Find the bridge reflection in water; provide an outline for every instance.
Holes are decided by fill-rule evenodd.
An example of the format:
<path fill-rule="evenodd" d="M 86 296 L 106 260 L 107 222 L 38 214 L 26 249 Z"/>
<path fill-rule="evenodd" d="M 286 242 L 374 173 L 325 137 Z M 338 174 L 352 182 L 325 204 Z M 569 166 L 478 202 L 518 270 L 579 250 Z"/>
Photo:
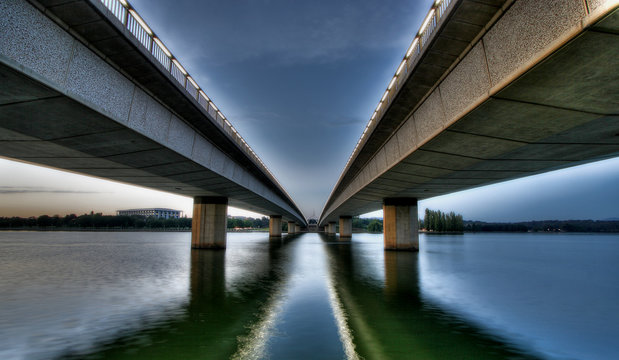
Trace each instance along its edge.
<path fill-rule="evenodd" d="M 529 359 L 534 357 L 493 336 L 484 334 L 482 330 L 445 311 L 422 296 L 420 287 L 418 254 L 407 252 L 377 252 L 381 247 L 380 236 L 356 234 L 355 241 L 342 242 L 322 233 L 306 233 L 272 240 L 265 234 L 241 237 L 232 242 L 226 251 L 191 251 L 188 300 L 169 316 L 145 324 L 138 330 L 130 330 L 92 348 L 88 353 L 67 353 L 61 358 L 160 359 L 287 359 L 293 353 L 295 359 L 337 358 L 362 359 Z"/>
<path fill-rule="evenodd" d="M 385 251 L 383 255 L 376 255 L 375 246 L 353 242 L 329 242 L 328 236 L 323 236 L 328 254 L 331 280 L 337 297 L 345 310 L 348 329 L 354 344 L 356 357 L 366 359 L 537 359 L 537 357 L 517 349 L 495 337 L 484 334 L 482 330 L 444 311 L 434 304 L 428 302 L 422 297 L 419 281 L 418 253 Z M 363 241 L 362 233 L 356 239 Z"/>
<path fill-rule="evenodd" d="M 140 330 L 121 334 L 113 340 L 95 347 L 94 351 L 88 354 L 80 353 L 68 353 L 60 357 L 68 359 L 228 359 L 263 359 L 265 349 L 290 271 L 290 259 L 285 245 L 294 240 L 295 235 L 265 242 L 262 234 L 256 234 L 256 238 L 244 237 L 241 246 L 233 246 L 227 250 L 209 251 L 191 250 L 191 260 L 188 302 L 172 316 L 158 322 L 147 324 Z"/>

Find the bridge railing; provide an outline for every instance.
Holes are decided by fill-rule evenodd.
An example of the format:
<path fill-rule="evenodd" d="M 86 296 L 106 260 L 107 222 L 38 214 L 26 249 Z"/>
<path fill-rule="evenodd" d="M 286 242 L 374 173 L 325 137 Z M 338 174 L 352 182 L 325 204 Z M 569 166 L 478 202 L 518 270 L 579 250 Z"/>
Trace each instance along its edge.
<path fill-rule="evenodd" d="M 386 111 L 415 65 L 418 58 L 427 44 L 435 30 L 440 20 L 447 12 L 450 5 L 457 0 L 436 0 L 433 4 L 411 44 L 393 76 L 390 81 L 384 93 L 350 156 L 344 168 L 343 175 L 347 171 L 350 165 L 377 124 Z"/>
<path fill-rule="evenodd" d="M 204 91 L 190 75 L 139 15 L 126 0 L 90 0 L 93 1 L 101 1 L 105 6 L 123 25 L 151 54 L 172 76 L 177 81 L 181 84 L 189 96 L 197 100 L 198 104 L 207 111 L 207 113 L 213 117 L 215 121 L 244 151 L 280 188 L 290 198 L 281 185 L 262 161 L 229 121 L 206 94 Z"/>

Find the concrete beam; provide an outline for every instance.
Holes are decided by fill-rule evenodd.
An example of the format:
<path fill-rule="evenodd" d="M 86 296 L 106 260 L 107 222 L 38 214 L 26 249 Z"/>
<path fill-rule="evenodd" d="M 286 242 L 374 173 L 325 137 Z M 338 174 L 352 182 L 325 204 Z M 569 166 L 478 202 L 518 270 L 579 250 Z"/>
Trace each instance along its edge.
<path fill-rule="evenodd" d="M 270 216 L 269 225 L 269 236 L 272 238 L 278 238 L 282 236 L 282 216 L 280 215 L 272 215 Z"/>
<path fill-rule="evenodd" d="M 224 197 L 218 197 L 196 196 L 194 202 L 192 224 L 192 248 L 197 249 L 226 249 L 227 210 L 228 204 L 228 199 Z"/>
<path fill-rule="evenodd" d="M 417 208 L 417 199 L 413 198 L 385 198 L 383 204 L 383 218 L 384 246 L 385 250 L 398 250 L 419 251 L 419 238 L 418 229 L 419 231 Z"/>
<path fill-rule="evenodd" d="M 551 2 L 521 0 L 501 9 L 501 15 L 480 27 L 480 32 L 422 98 L 411 96 L 404 85 L 374 129 L 369 130 L 359 153 L 342 174 L 320 217 L 320 223 L 337 220 L 340 215 L 356 215 L 380 209 L 384 198 L 407 197 L 423 199 L 603 159 L 619 156 L 617 103 L 605 94 L 617 94 L 619 79 L 616 70 L 619 65 L 619 8 L 614 1 L 586 10 L 584 1 L 566 0 Z M 454 17 L 467 23 L 478 14 L 454 7 Z M 411 107 L 413 111 L 397 113 L 398 103 Z M 393 120 L 400 125 L 391 129 L 380 130 Z M 463 0 L 455 3 L 465 4 L 474 2 Z M 454 18 L 447 18 L 447 28 Z M 449 31 L 450 37 L 460 32 Z M 412 75 L 405 83 L 414 81 Z"/>
<path fill-rule="evenodd" d="M 263 213 L 277 213 L 303 224 L 305 220 L 299 209 L 272 177 L 236 139 L 225 131 L 196 99 L 194 94 L 187 92 L 159 63 L 117 20 L 101 2 L 33 2 L 17 0 L 8 0 L 0 3 L 0 13 L 8 15 L 0 18 L 0 75 L 3 84 L 0 93 L 0 155 L 21 160 L 189 196 L 227 196 L 230 205 Z M 82 29 L 73 21 L 87 21 Z M 96 18 L 84 18 L 83 9 Z"/>

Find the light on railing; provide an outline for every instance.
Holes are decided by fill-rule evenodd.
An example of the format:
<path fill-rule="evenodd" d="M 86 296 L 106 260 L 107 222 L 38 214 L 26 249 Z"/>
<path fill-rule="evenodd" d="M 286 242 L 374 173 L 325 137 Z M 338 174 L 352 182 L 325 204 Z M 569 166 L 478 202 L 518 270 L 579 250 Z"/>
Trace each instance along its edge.
<path fill-rule="evenodd" d="M 435 7 L 436 7 L 443 1 L 441 0 L 436 0 L 435 3 Z"/>
<path fill-rule="evenodd" d="M 394 76 L 388 86 L 388 90 L 392 90 L 391 89 L 395 83 L 397 79 L 397 76 L 398 75 Z"/>
<path fill-rule="evenodd" d="M 230 127 L 232 127 L 231 123 L 226 119 L 224 119 L 226 125 Z"/>
<path fill-rule="evenodd" d="M 384 102 L 387 97 L 389 93 L 389 90 L 386 90 L 381 99 L 381 102 Z"/>
<path fill-rule="evenodd" d="M 149 35 L 153 35 L 153 33 L 152 31 L 141 17 L 135 11 L 131 9 L 129 11 L 133 17 L 141 26 Z"/>
<path fill-rule="evenodd" d="M 376 115 L 377 117 L 377 112 L 375 111 L 372 116 L 370 120 L 370 122 L 375 119 Z"/>
<path fill-rule="evenodd" d="M 409 58 L 417 45 L 419 38 L 420 37 L 415 37 L 415 38 L 411 44 L 406 54 L 406 58 Z"/>
<path fill-rule="evenodd" d="M 222 111 L 217 111 L 217 114 L 224 119 L 225 119 L 225 118 L 221 112 Z"/>
<path fill-rule="evenodd" d="M 210 102 L 210 99 L 201 88 L 199 91 L 199 94 L 208 102 Z"/>
<path fill-rule="evenodd" d="M 215 104 L 211 101 L 209 103 L 211 107 L 216 111 L 214 112 L 219 112 L 219 111 Z"/>
<path fill-rule="evenodd" d="M 154 42 L 158 45 L 161 50 L 169 57 L 172 57 L 172 55 L 170 51 L 165 46 L 158 37 L 153 37 Z"/>
<path fill-rule="evenodd" d="M 175 65 L 183 74 L 183 75 L 187 75 L 188 74 L 187 72 L 182 66 L 176 59 L 172 59 L 172 61 Z"/>
<path fill-rule="evenodd" d="M 432 18 L 434 14 L 435 10 L 433 7 L 428 14 L 421 27 L 420 26 L 419 34 L 423 33 L 425 29 L 428 25 Z"/>
<path fill-rule="evenodd" d="M 379 103 L 375 111 L 377 112 L 375 113 L 378 113 L 382 106 L 383 102 L 382 101 L 380 102 Z"/>
<path fill-rule="evenodd" d="M 197 83 L 195 81 L 191 76 L 188 76 L 187 78 L 190 83 L 194 86 L 194 88 L 198 89 L 199 87 Z"/>
<path fill-rule="evenodd" d="M 403 59 L 401 63 L 396 72 L 396 76 L 398 76 L 401 72 L 405 66 L 406 64 L 406 59 Z"/>

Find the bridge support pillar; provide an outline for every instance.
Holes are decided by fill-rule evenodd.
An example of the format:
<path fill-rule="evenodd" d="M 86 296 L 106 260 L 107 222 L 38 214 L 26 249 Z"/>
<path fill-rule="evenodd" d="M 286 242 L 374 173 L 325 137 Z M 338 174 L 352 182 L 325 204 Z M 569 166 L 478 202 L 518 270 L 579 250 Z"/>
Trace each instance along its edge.
<path fill-rule="evenodd" d="M 292 221 L 289 221 L 288 224 L 288 234 L 290 234 L 291 235 L 296 233 L 296 223 Z"/>
<path fill-rule="evenodd" d="M 227 213 L 228 199 L 223 197 L 195 196 L 194 201 L 192 223 L 192 248 L 197 249 L 226 249 L 226 244 Z"/>
<path fill-rule="evenodd" d="M 336 223 L 334 222 L 329 222 L 328 225 L 328 231 L 327 229 L 328 235 L 335 235 L 336 233 Z"/>
<path fill-rule="evenodd" d="M 270 216 L 269 225 L 269 236 L 272 238 L 278 238 L 282 236 L 282 216 L 280 215 L 272 215 Z"/>
<path fill-rule="evenodd" d="M 383 216 L 384 246 L 385 250 L 398 250 L 419 251 L 419 245 L 417 199 L 413 198 L 385 198 L 383 204 Z"/>
<path fill-rule="evenodd" d="M 352 216 L 340 216 L 339 221 L 339 223 L 340 239 L 347 240 L 351 239 L 352 235 Z"/>

